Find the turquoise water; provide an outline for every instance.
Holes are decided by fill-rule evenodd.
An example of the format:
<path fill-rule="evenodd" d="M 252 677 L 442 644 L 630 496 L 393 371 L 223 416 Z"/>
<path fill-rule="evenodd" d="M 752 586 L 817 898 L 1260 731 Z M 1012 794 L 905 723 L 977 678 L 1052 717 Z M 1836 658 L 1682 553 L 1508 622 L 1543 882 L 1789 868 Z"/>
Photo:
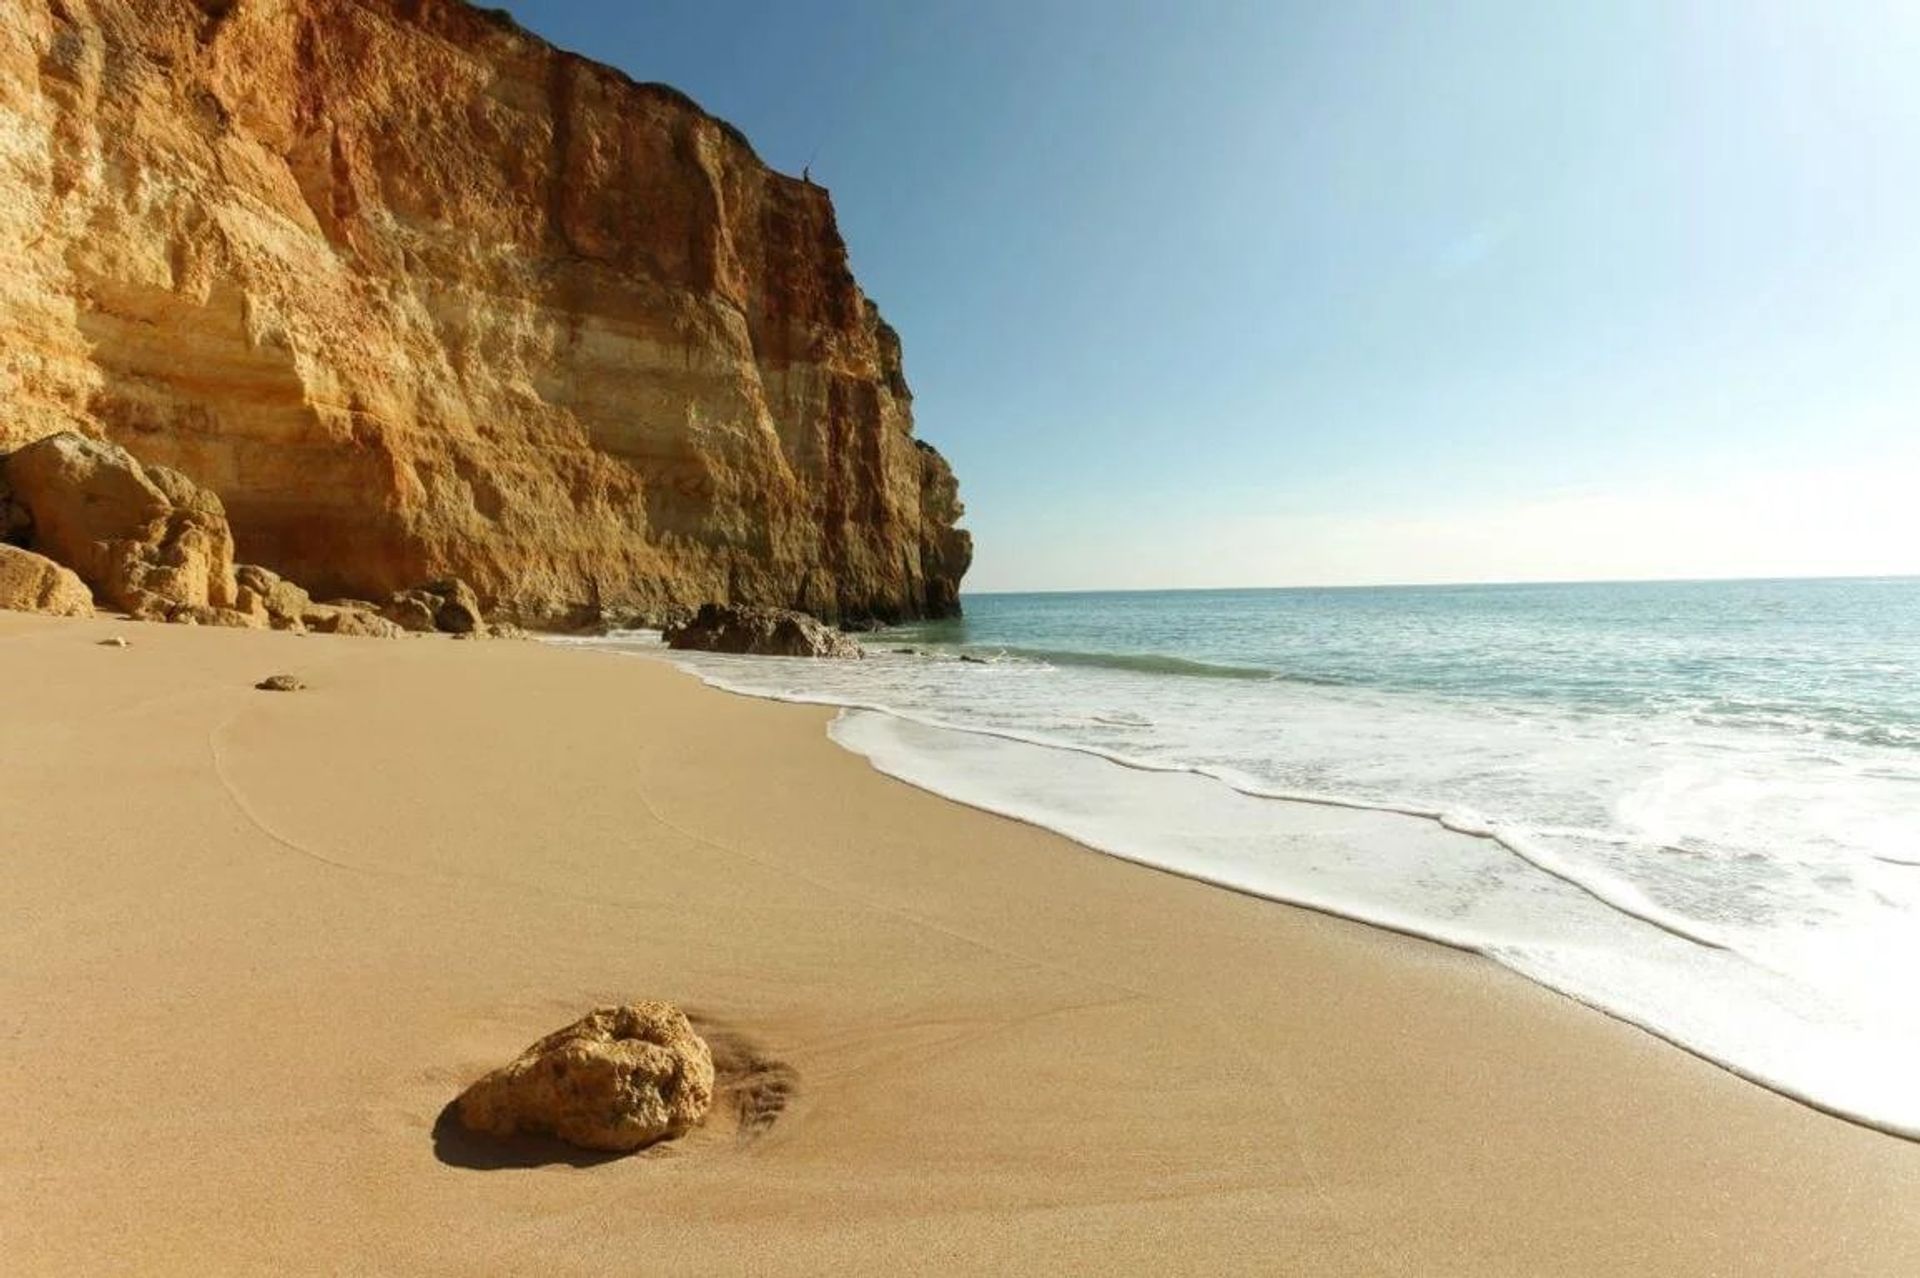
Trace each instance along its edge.
<path fill-rule="evenodd" d="M 966 618 L 896 631 L 899 640 L 1057 662 L 1229 678 L 1279 679 L 1599 714 L 1686 715 L 1699 720 L 1920 750 L 1920 579 L 1539 585 L 968 596 Z"/>
<path fill-rule="evenodd" d="M 890 773 L 967 802 L 1035 821 L 1117 855 L 1466 947 L 1786 1093 L 1891 1131 L 1920 1136 L 1920 837 L 1920 579 L 967 596 L 967 617 L 867 636 L 868 661 L 834 663 L 675 655 L 707 680 L 744 692 L 847 706 L 832 735 Z"/>

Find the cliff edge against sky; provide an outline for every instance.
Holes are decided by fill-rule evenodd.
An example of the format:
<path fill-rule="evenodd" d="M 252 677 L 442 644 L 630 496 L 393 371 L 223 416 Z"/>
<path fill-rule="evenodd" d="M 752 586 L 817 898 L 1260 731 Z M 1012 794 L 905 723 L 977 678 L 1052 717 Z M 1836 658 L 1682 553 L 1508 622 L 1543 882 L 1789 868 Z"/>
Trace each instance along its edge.
<path fill-rule="evenodd" d="M 529 622 L 563 624 L 607 610 L 723 601 L 800 607 L 831 618 L 952 613 L 971 551 L 951 470 L 914 436 L 899 341 L 855 283 L 825 190 L 769 171 L 740 134 L 679 94 L 553 48 L 503 17 L 453 0 L 11 0 L 0 28 L 0 452 L 64 429 L 104 436 L 217 492 L 243 558 L 298 579 L 316 594 L 377 598 L 434 576 L 463 576 L 495 607 Z"/>

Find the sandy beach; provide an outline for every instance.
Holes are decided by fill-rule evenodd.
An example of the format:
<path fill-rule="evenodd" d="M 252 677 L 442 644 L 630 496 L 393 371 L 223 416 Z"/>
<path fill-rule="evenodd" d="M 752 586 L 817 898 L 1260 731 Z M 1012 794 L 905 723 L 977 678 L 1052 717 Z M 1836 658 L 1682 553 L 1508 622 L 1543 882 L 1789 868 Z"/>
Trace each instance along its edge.
<path fill-rule="evenodd" d="M 1143 869 L 890 781 L 825 739 L 829 710 L 732 698 L 653 660 L 525 642 L 388 641 L 0 615 L 5 874 L 0 906 L 0 1065 L 14 1092 L 0 1123 L 0 1269 L 7 1273 L 897 1273 L 1908 1274 L 1920 1272 L 1920 1146 L 1814 1112 L 1471 956 Z M 680 1001 L 717 1046 L 724 1092 L 705 1130 L 637 1156 L 608 1160 L 475 1141 L 441 1120 L 462 1085 L 597 1003 L 652 997 Z M 252 689 L 282 671 L 311 685 L 294 695 Z"/>

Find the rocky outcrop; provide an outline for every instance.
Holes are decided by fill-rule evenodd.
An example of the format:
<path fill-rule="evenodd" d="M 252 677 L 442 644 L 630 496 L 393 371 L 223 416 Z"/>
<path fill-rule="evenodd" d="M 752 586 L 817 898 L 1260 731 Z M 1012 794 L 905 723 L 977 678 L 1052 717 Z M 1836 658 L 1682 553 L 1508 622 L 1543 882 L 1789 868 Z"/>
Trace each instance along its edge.
<path fill-rule="evenodd" d="M 304 630 L 304 618 L 313 601 L 305 589 L 258 565 L 244 564 L 236 567 L 236 610 L 262 619 L 275 630 Z"/>
<path fill-rule="evenodd" d="M 67 574 L 91 613 L 89 588 L 109 604 L 142 619 L 234 628 L 264 628 L 391 638 L 404 632 L 369 603 L 315 604 L 307 590 L 256 564 L 233 565 L 233 540 L 221 500 L 169 468 L 143 465 L 117 445 L 64 431 L 29 445 L 0 460 L 0 469 L 30 545 L 51 558 L 15 552 Z M 439 583 L 449 593 L 434 605 L 458 621 L 478 623 L 477 603 L 459 582 Z M 74 591 L 61 587 L 70 606 Z M 78 575 L 51 562 L 71 564 Z"/>
<path fill-rule="evenodd" d="M 753 655 L 860 659 L 865 652 L 857 642 L 807 615 L 789 610 L 732 607 L 712 604 L 703 605 L 689 622 L 666 631 L 664 637 L 670 648 Z"/>
<path fill-rule="evenodd" d="M 477 1080 L 456 1100 L 456 1112 L 467 1129 L 501 1138 L 523 1133 L 551 1135 L 590 1150 L 627 1151 L 684 1133 L 704 1119 L 712 1103 L 715 1077 L 712 1053 L 677 1007 L 663 1001 L 599 1008 L 572 1025 L 536 1042 L 513 1062 Z"/>
<path fill-rule="evenodd" d="M 769 171 L 741 135 L 679 94 L 552 48 L 501 17 L 451 0 L 13 0 L 0 10 L 0 348 L 0 452 L 64 430 L 109 439 L 218 493 L 243 556 L 326 596 L 382 598 L 457 574 L 493 613 L 541 624 L 718 600 L 888 620 L 953 610 L 970 554 L 952 474 L 936 452 L 915 440 L 898 339 L 855 283 L 825 190 Z"/>
<path fill-rule="evenodd" d="M 302 627 L 309 632 L 369 638 L 400 638 L 405 636 L 403 629 L 383 616 L 370 605 L 351 600 L 330 604 L 310 604 L 302 613 Z"/>
<path fill-rule="evenodd" d="M 460 635 L 483 634 L 487 628 L 481 606 L 475 593 L 466 583 L 456 578 L 448 578 L 394 594 L 380 610 L 383 616 L 403 630 L 419 632 L 440 632 Z"/>
<path fill-rule="evenodd" d="M 31 549 L 71 568 L 106 603 L 137 615 L 169 615 L 174 609 L 232 609 L 236 599 L 232 538 L 220 499 L 168 467 L 144 466 L 118 445 L 63 431 L 20 449 L 3 460 L 12 500 L 25 508 L 31 518 Z"/>
<path fill-rule="evenodd" d="M 921 560 L 926 582 L 926 615 L 936 617 L 956 615 L 960 613 L 959 586 L 972 561 L 972 541 L 969 532 L 956 527 L 965 510 L 959 497 L 957 480 L 945 458 L 923 441 L 915 441 L 922 455 L 921 528 Z"/>
<path fill-rule="evenodd" d="M 94 610 L 90 591 L 76 574 L 49 559 L 12 545 L 0 543 L 0 609 L 44 613 L 57 616 L 83 617 L 92 615 Z"/>
<path fill-rule="evenodd" d="M 568 618 L 564 628 L 586 634 L 607 634 L 620 631 L 649 630 L 667 631 L 686 625 L 695 615 L 695 608 L 677 605 L 651 609 L 616 605 L 581 609 Z"/>
<path fill-rule="evenodd" d="M 258 624 L 266 624 L 277 630 L 383 638 L 403 637 L 404 629 L 384 617 L 375 605 L 367 601 L 341 600 L 316 604 L 307 590 L 258 565 L 240 565 L 236 570 L 236 611 Z"/>

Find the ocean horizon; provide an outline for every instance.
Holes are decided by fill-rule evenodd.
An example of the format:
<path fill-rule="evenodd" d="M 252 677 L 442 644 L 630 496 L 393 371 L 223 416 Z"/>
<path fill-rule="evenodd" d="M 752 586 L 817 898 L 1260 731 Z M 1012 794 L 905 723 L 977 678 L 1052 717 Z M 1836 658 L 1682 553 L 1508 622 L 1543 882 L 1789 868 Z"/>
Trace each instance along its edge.
<path fill-rule="evenodd" d="M 1186 595 L 1334 591 L 1371 591 L 1523 588 L 1549 586 L 1619 586 L 1704 585 L 1750 583 L 1883 582 L 1920 581 L 1920 573 L 1873 574 L 1843 573 L 1839 574 L 1565 578 L 1494 580 L 1453 580 L 1426 582 L 1339 583 L 1272 585 L 961 590 L 958 595 L 963 603 L 971 600 L 1015 596 Z"/>

